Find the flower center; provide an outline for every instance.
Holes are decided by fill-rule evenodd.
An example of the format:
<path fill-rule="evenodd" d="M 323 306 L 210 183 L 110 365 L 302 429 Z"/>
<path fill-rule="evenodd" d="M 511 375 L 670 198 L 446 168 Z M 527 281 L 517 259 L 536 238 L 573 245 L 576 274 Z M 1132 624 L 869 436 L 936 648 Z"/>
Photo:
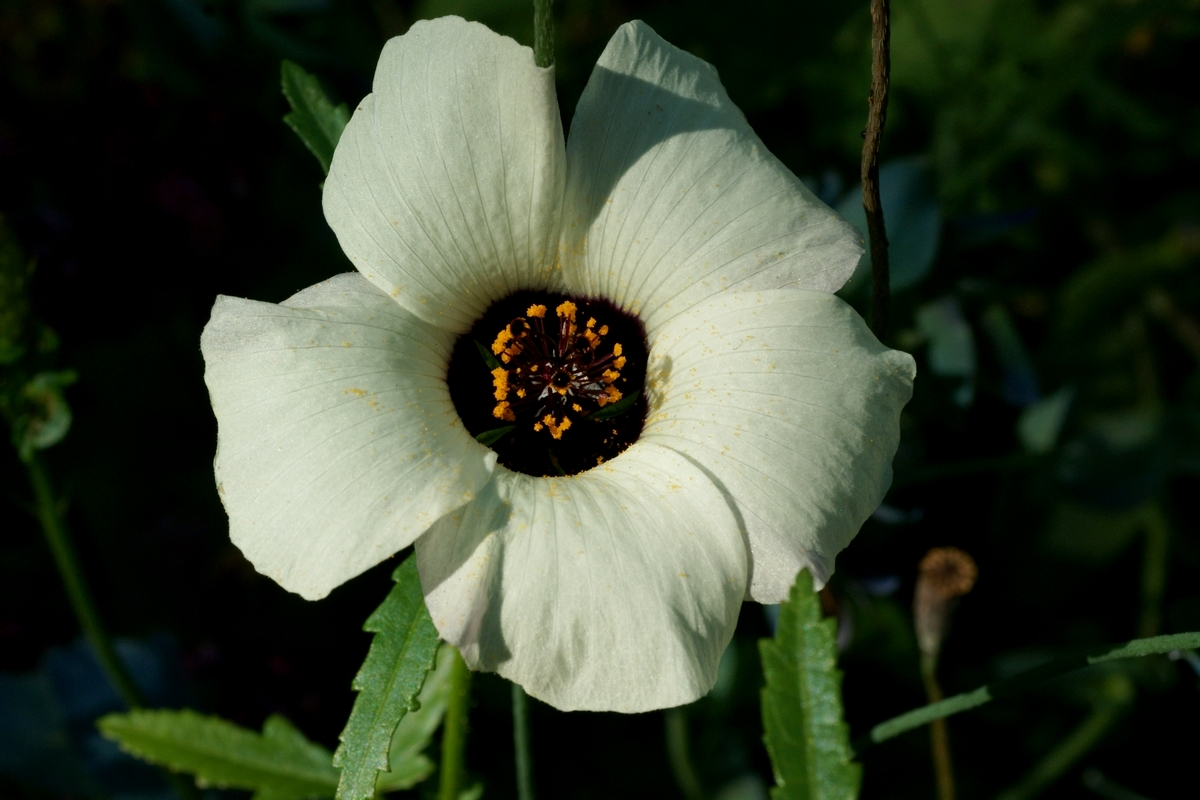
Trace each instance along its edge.
<path fill-rule="evenodd" d="M 641 394 L 647 354 L 641 323 L 606 301 L 551 296 L 541 293 L 519 292 L 493 305 L 466 335 L 457 341 L 447 374 L 451 396 L 469 432 L 498 453 L 500 463 L 513 470 L 537 476 L 574 474 L 590 469 L 619 454 L 639 437 L 644 421 L 646 404 Z"/>

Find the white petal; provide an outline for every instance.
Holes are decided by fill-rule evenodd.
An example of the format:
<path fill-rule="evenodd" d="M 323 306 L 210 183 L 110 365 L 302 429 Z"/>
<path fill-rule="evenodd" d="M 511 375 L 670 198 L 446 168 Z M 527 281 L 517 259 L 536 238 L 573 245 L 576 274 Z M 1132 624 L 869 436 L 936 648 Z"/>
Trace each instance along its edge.
<path fill-rule="evenodd" d="M 231 538 L 259 571 L 310 600 L 323 597 L 333 588 L 406 547 L 442 515 L 468 502 L 489 478 L 496 456 L 464 431 L 443 379 L 455 336 L 419 322 L 357 274 L 351 272 L 306 290 L 280 305 L 219 296 L 200 342 L 206 363 L 205 377 L 218 423 L 218 448 L 215 464 L 218 489 L 229 516 Z"/>
<path fill-rule="evenodd" d="M 622 25 L 601 57 L 580 100 L 570 129 L 564 239 L 564 275 L 573 292 L 610 298 L 626 310 L 642 315 L 649 328 L 725 289 L 771 289 L 789 285 L 821 291 L 835 291 L 850 277 L 862 251 L 859 234 L 810 192 L 764 146 L 726 94 L 712 66 L 666 42 L 642 22 Z"/>
<path fill-rule="evenodd" d="M 656 446 L 637 444 L 609 463 L 570 478 L 533 478 L 498 467 L 493 480 L 472 504 L 438 522 L 415 546 L 430 614 L 443 638 L 459 646 L 471 667 L 497 672 L 556 708 L 637 712 L 678 705 L 699 698 L 715 684 L 719 658 L 732 635 L 744 593 L 747 573 L 746 546 L 726 501 L 701 470 L 677 454 Z"/>
<path fill-rule="evenodd" d="M 833 295 L 797 290 L 781 290 L 759 293 L 728 293 L 673 319 L 652 341 L 647 377 L 650 408 L 641 440 L 675 448 L 706 468 L 733 503 L 751 544 L 751 598 L 768 604 L 784 600 L 799 568 L 809 567 L 819 585 L 832 573 L 834 559 L 882 500 L 891 480 L 891 461 L 899 443 L 899 412 L 911 396 L 915 365 L 909 354 L 888 350 L 875 339 L 855 311 Z"/>
<path fill-rule="evenodd" d="M 535 67 L 531 50 L 476 23 L 450 17 L 415 23 L 407 34 L 388 41 L 378 63 L 372 93 L 359 104 L 335 151 L 323 194 L 325 215 L 352 263 L 371 281 L 423 320 L 455 332 L 464 332 L 490 303 L 516 289 L 545 286 L 557 279 L 556 260 L 566 158 L 552 70 Z"/>

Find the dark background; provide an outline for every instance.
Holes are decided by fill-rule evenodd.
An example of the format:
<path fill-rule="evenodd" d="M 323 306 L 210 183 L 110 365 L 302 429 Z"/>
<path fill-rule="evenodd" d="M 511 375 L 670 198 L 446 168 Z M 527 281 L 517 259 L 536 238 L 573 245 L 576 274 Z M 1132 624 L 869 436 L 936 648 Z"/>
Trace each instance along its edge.
<path fill-rule="evenodd" d="M 1069 647 L 1200 628 L 1200 553 L 1195 502 L 1200 461 L 1200 227 L 1200 113 L 1193 55 L 1200 49 L 1200 6 L 1193 0 L 896 0 L 893 7 L 893 94 L 882 154 L 898 285 L 889 344 L 914 352 L 920 370 L 887 503 L 840 558 L 832 589 L 843 624 L 846 712 L 853 732 L 924 702 L 909 611 L 918 559 L 932 546 L 955 544 L 976 557 L 981 580 L 960 605 L 940 669 L 947 693 L 970 689 Z M 531 6 L 523 0 L 344 0 L 0 0 L 0 207 L 10 236 L 35 262 L 31 306 L 62 342 L 52 362 L 77 370 L 71 433 L 44 456 L 69 505 L 74 538 L 108 626 L 145 658 L 141 674 L 160 703 L 193 706 L 257 728 L 268 713 L 284 713 L 310 737 L 332 748 L 353 700 L 349 685 L 370 641 L 360 624 L 388 591 L 392 560 L 311 604 L 255 573 L 230 542 L 210 471 L 216 432 L 203 381 L 198 338 L 217 293 L 274 301 L 350 267 L 320 215 L 320 166 L 280 120 L 279 59 L 291 58 L 319 76 L 334 97 L 352 104 L 367 92 L 381 44 L 419 18 L 459 12 L 531 45 Z M 621 22 L 642 17 L 668 40 L 712 62 L 765 144 L 830 203 L 853 209 L 869 78 L 867 3 L 560 0 L 556 5 L 559 92 L 565 123 L 606 40 Z M 79 632 L 36 520 L 23 467 L 13 452 L 0 460 L 5 499 L 0 546 L 0 667 L 8 686 L 49 675 L 67 740 L 53 763 L 22 763 L 20 705 L 0 709 L 0 793 L 10 797 L 164 796 L 155 776 L 135 773 L 91 733 L 90 720 L 108 701 L 75 642 Z M 1200 685 L 1188 662 L 1160 657 L 1114 667 L 1137 695 L 1118 722 L 1048 791 L 1054 797 L 1103 797 L 1080 780 L 1085 768 L 1152 798 L 1194 792 Z M 534 703 L 535 775 L 543 797 L 680 797 L 667 761 L 662 715 L 565 714 Z M 1104 676 L 1092 670 L 950 721 L 961 796 L 986 797 L 1018 781 L 1104 698 Z M 747 603 L 719 690 L 688 710 L 696 768 L 711 794 L 742 776 L 770 777 L 759 722 L 757 640 L 771 631 L 761 607 Z M 468 763 L 491 797 L 514 796 L 508 686 L 493 676 L 477 676 Z M 918 730 L 866 754 L 863 797 L 932 797 L 927 735 Z M 1072 398 L 1060 431 L 1032 448 L 1018 423 L 1061 389 Z M 1146 550 L 1148 519 L 1169 542 L 1165 560 Z M 102 782 L 66 782 L 73 757 Z M 843 294 L 865 309 L 859 278 Z M 1153 588 L 1156 566 L 1166 571 L 1162 595 Z"/>

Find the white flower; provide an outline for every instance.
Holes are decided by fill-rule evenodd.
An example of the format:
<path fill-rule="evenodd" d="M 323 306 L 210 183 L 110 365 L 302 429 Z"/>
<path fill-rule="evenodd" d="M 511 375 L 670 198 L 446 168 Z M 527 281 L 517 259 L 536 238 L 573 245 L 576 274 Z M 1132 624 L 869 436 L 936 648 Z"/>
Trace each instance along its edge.
<path fill-rule="evenodd" d="M 625 24 L 613 37 L 591 76 L 564 145 L 552 70 L 535 67 L 531 51 L 474 23 L 448 18 L 419 23 L 384 47 L 373 85 L 340 139 L 324 189 L 325 216 L 358 272 L 336 277 L 276 305 L 220 296 L 202 339 L 207 381 L 219 426 L 216 476 L 234 541 L 259 571 L 312 600 L 414 542 L 428 607 L 439 631 L 477 669 L 496 671 L 559 709 L 642 711 L 690 702 L 711 688 L 744 598 L 778 603 L 802 567 L 823 584 L 841 550 L 884 496 L 914 373 L 912 358 L 879 345 L 854 311 L 831 294 L 851 275 L 861 251 L 859 237 L 763 147 L 706 63 L 669 45 L 642 23 Z M 535 477 L 510 471 L 466 430 L 447 387 L 447 365 L 456 340 L 495 302 L 523 288 L 608 301 L 643 321 L 649 345 L 646 423 L 639 440 L 610 462 L 568 477 Z"/>

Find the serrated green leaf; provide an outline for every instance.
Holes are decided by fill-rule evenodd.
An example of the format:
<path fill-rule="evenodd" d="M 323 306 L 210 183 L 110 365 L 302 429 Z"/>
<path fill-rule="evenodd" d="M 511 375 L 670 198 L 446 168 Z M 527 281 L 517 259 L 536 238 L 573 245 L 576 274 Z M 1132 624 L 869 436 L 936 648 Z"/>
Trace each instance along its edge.
<path fill-rule="evenodd" d="M 258 800 L 293 800 L 334 797 L 339 776 L 329 751 L 310 741 L 283 717 L 273 716 L 266 721 L 261 734 L 216 717 L 207 716 L 186 710 L 141 710 L 104 716 L 96 723 L 105 736 L 118 742 L 124 750 L 144 760 L 181 772 L 193 774 L 198 785 L 253 790 Z"/>
<path fill-rule="evenodd" d="M 383 792 L 408 789 L 431 775 L 436 765 L 422 753 L 429 746 L 434 734 L 442 722 L 448 703 L 453 662 L 450 645 L 443 644 L 439 650 L 436 666 L 428 675 L 418 698 L 419 708 L 409 710 L 393 734 L 389 751 L 390 771 L 380 774 L 376 784 L 376 792 Z"/>
<path fill-rule="evenodd" d="M 490 371 L 498 368 L 502 368 L 502 364 L 487 346 L 475 339 L 475 344 L 481 356 Z"/>
<path fill-rule="evenodd" d="M 486 446 L 489 446 L 498 441 L 514 429 L 515 425 L 509 425 L 498 428 L 482 432 L 475 437 L 478 442 Z"/>
<path fill-rule="evenodd" d="M 350 113 L 345 103 L 334 106 L 322 89 L 316 77 L 293 62 L 284 59 L 281 64 L 281 79 L 282 91 L 293 110 L 283 117 L 283 121 L 294 131 L 319 161 L 324 172 L 328 173 L 334 150 L 343 130 L 350 119 Z"/>
<path fill-rule="evenodd" d="M 366 800 L 373 797 L 379 773 L 389 768 L 389 745 L 398 726 L 416 699 L 435 660 L 439 638 L 425 605 L 414 556 L 410 556 L 392 573 L 395 585 L 385 600 L 364 624 L 364 630 L 376 633 L 367 656 L 351 687 L 359 692 L 332 763 L 343 770 L 337 792 L 338 800 Z"/>
<path fill-rule="evenodd" d="M 861 784 L 861 766 L 851 761 L 848 727 L 843 720 L 841 697 L 841 674 L 836 665 L 836 630 L 834 621 L 823 619 L 821 604 L 808 571 L 799 572 L 788 599 L 780 608 L 776 637 L 759 641 L 766 685 L 762 692 L 762 710 L 765 732 L 764 739 L 774 770 L 776 786 L 771 793 L 773 800 L 855 800 Z"/>
<path fill-rule="evenodd" d="M 624 396 L 618 401 L 605 406 L 590 416 L 593 421 L 600 421 L 613 418 L 622 414 L 631 409 L 641 395 L 641 388 Z"/>

